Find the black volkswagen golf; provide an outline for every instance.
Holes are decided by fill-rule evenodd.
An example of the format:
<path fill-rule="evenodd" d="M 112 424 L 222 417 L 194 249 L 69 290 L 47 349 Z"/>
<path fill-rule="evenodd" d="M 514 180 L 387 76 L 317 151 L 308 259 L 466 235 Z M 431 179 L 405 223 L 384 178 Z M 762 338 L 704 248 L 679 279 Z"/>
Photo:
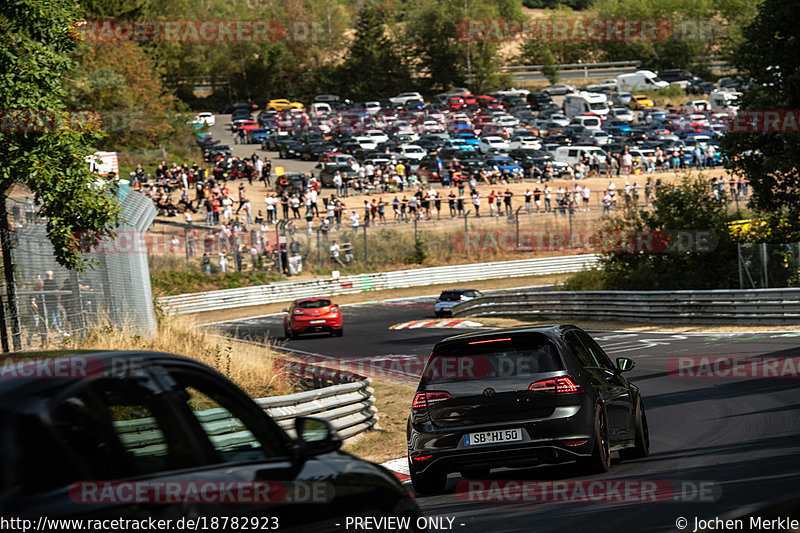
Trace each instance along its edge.
<path fill-rule="evenodd" d="M 455 336 L 438 342 L 428 360 L 413 401 L 407 430 L 410 474 L 414 488 L 418 493 L 436 493 L 444 489 L 448 472 L 458 472 L 465 478 L 484 478 L 492 468 L 529 466 L 534 464 L 576 461 L 588 472 L 607 472 L 610 467 L 610 453 L 618 450 L 622 458 L 640 458 L 649 455 L 649 436 L 645 410 L 638 387 L 628 382 L 622 374 L 635 366 L 629 358 L 617 358 L 615 364 L 586 331 L 571 324 L 545 328 L 516 328 Z"/>

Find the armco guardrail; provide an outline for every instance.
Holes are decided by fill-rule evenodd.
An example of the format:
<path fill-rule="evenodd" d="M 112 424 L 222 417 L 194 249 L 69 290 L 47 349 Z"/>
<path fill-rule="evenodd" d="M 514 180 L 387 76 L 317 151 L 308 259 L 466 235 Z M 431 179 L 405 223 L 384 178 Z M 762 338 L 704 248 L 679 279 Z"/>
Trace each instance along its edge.
<path fill-rule="evenodd" d="M 290 436 L 294 437 L 294 419 L 299 416 L 312 416 L 328 420 L 337 430 L 342 439 L 350 438 L 375 426 L 378 419 L 369 378 L 358 381 L 290 395 L 265 398 L 255 400 Z M 252 441 L 252 435 L 239 420 L 231 417 L 228 410 L 221 408 L 213 408 L 196 413 L 217 449 L 233 448 Z M 126 447 L 138 456 L 148 456 L 166 452 L 162 433 L 152 418 L 114 422 Z"/>
<path fill-rule="evenodd" d="M 174 314 L 195 313 L 274 303 L 287 302 L 303 297 L 326 296 L 357 293 L 365 291 L 401 288 L 448 283 L 457 283 L 482 280 L 573 272 L 582 270 L 595 264 L 599 256 L 595 254 L 581 254 L 577 255 L 537 258 L 524 260 L 435 267 L 347 276 L 335 280 L 331 278 L 281 282 L 259 286 L 179 295 L 159 298 L 159 302 L 167 313 Z"/>
<path fill-rule="evenodd" d="M 772 324 L 800 324 L 800 289 L 759 289 L 753 290 L 646 291 L 589 291 L 569 292 L 565 291 L 527 292 L 487 297 L 457 304 L 452 311 L 454 316 L 480 316 L 515 317 L 519 316 L 566 319 L 574 318 L 616 320 L 669 322 Z"/>

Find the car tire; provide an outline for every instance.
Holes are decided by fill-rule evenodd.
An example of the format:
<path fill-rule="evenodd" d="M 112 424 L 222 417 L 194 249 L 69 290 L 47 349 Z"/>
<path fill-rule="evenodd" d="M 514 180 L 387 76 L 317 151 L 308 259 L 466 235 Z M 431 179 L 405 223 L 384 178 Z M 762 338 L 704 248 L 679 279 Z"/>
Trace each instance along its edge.
<path fill-rule="evenodd" d="M 638 398 L 635 419 L 635 442 L 634 447 L 622 450 L 618 453 L 622 459 L 638 459 L 647 457 L 650 452 L 650 441 L 646 415 L 641 399 Z"/>
<path fill-rule="evenodd" d="M 482 467 L 476 468 L 471 468 L 460 470 L 459 473 L 463 478 L 468 479 L 485 479 L 489 476 L 490 472 L 490 468 Z"/>
<path fill-rule="evenodd" d="M 297 337 L 296 333 L 290 328 L 288 328 L 284 327 L 284 337 L 289 340 L 295 340 Z"/>
<path fill-rule="evenodd" d="M 446 485 L 447 475 L 443 472 L 437 471 L 433 471 L 421 473 L 414 473 L 412 469 L 410 477 L 414 491 L 419 494 L 435 494 L 443 492 Z"/>
<path fill-rule="evenodd" d="M 579 464 L 585 472 L 591 474 L 604 473 L 610 471 L 610 446 L 608 436 L 608 430 L 605 413 L 599 404 L 596 408 L 594 420 L 594 445 L 591 457 L 580 459 Z"/>

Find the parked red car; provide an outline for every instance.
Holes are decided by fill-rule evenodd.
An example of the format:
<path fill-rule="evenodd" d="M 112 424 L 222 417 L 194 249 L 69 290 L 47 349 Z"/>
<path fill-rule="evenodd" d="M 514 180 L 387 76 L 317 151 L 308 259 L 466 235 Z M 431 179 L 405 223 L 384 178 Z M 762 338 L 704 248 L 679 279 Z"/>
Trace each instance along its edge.
<path fill-rule="evenodd" d="M 289 309 L 285 309 L 284 324 L 284 336 L 289 339 L 295 339 L 298 335 L 308 333 L 328 332 L 333 336 L 343 336 L 343 320 L 339 307 L 327 298 L 302 298 L 294 301 Z"/>

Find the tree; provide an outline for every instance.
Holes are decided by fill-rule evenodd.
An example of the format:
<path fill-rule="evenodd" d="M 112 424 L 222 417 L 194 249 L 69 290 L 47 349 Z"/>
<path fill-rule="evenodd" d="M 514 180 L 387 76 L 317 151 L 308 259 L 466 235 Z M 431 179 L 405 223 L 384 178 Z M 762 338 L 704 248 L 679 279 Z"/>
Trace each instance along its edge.
<path fill-rule="evenodd" d="M 63 118 L 64 102 L 63 76 L 74 66 L 69 56 L 79 45 L 74 23 L 81 18 L 70 0 L 9 0 L 0 7 L 0 109 L 6 110 L 0 137 L 0 231 L 14 348 L 19 349 L 20 326 L 18 317 L 9 223 L 6 211 L 6 200 L 13 185 L 20 184 L 31 190 L 39 208 L 39 214 L 47 219 L 47 234 L 54 247 L 57 261 L 64 267 L 82 269 L 88 266 L 79 246 L 81 235 L 92 234 L 99 238 L 110 234 L 117 222 L 119 207 L 115 198 L 95 186 L 97 179 L 90 171 L 84 158 L 94 151 L 89 147 L 100 138 L 92 128 L 73 127 L 65 120 L 50 121 L 51 117 Z M 21 114 L 43 119 L 43 123 L 25 131 L 18 120 Z M 5 340 L 5 317 L 1 316 L 3 336 Z M 7 351 L 7 340 L 2 348 Z"/>
<path fill-rule="evenodd" d="M 423 90 L 444 89 L 469 83 L 476 94 L 509 82 L 510 75 L 500 72 L 502 61 L 499 42 L 489 39 L 469 40 L 468 21 L 474 20 L 521 19 L 521 5 L 519 0 L 495 0 L 483 2 L 472 0 L 457 1 L 453 0 L 416 0 L 408 3 L 405 16 L 406 40 L 409 46 L 409 57 L 414 57 L 417 62 L 411 66 L 424 73 L 425 77 L 421 84 Z"/>
<path fill-rule="evenodd" d="M 170 120 L 176 112 L 174 99 L 163 87 L 158 71 L 151 60 L 135 42 L 99 43 L 82 47 L 77 55 L 77 65 L 65 85 L 67 105 L 73 109 L 88 109 L 98 111 L 105 118 L 104 128 L 109 135 L 99 143 L 98 148 L 112 150 L 126 148 L 132 149 L 149 148 L 158 144 L 175 132 Z"/>
<path fill-rule="evenodd" d="M 381 96 L 391 96 L 408 87 L 411 83 L 410 72 L 395 43 L 388 37 L 385 24 L 386 16 L 377 5 L 367 1 L 358 13 L 354 40 L 350 46 L 346 60 L 337 71 L 339 88 L 337 92 L 356 100 L 362 101 Z"/>
<path fill-rule="evenodd" d="M 800 41 L 800 14 L 795 5 L 782 3 L 775 0 L 764 0 L 754 21 L 743 30 L 744 41 L 730 59 L 750 87 L 739 99 L 740 110 L 800 110 L 800 56 L 796 53 Z M 752 191 L 750 206 L 763 213 L 779 213 L 780 217 L 768 217 L 774 221 L 786 218 L 796 222 L 800 216 L 800 139 L 796 131 L 788 132 L 763 131 L 759 132 L 733 131 L 723 136 L 722 147 L 726 154 L 737 154 L 730 158 L 729 169 L 749 180 Z"/>
<path fill-rule="evenodd" d="M 716 199 L 710 193 L 708 183 L 700 177 L 693 179 L 685 178 L 678 185 L 660 185 L 657 189 L 651 212 L 631 205 L 607 220 L 602 229 L 603 233 L 617 239 L 602 256 L 597 271 L 580 275 L 568 286 L 572 289 L 617 290 L 663 290 L 732 288 L 738 285 L 737 248 L 730 235 L 727 224 L 735 215 L 728 213 L 728 203 L 723 199 Z M 633 250 L 626 250 L 627 242 L 626 235 L 632 235 Z M 592 281 L 593 287 L 581 286 L 579 281 Z"/>

